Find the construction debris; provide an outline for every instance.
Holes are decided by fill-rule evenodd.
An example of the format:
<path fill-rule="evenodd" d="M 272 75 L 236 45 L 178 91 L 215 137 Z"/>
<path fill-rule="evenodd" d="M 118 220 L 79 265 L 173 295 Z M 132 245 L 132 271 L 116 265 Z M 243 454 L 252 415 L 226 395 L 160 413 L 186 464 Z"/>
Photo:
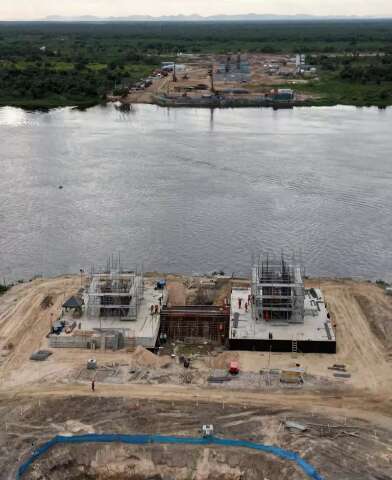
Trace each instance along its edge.
<path fill-rule="evenodd" d="M 180 383 L 185 384 L 191 384 L 193 380 L 193 373 L 189 371 L 184 372 L 180 373 Z"/>
<path fill-rule="evenodd" d="M 330 370 L 345 372 L 346 372 L 346 366 L 343 364 L 335 364 L 327 368 Z"/>
<path fill-rule="evenodd" d="M 209 376 L 206 380 L 210 383 L 220 383 L 232 381 L 233 377 L 229 376 L 223 376 L 217 377 L 219 376 L 213 377 L 215 376 Z"/>
<path fill-rule="evenodd" d="M 289 429 L 293 429 L 298 430 L 304 432 L 308 430 L 308 427 L 302 424 L 292 421 L 285 421 L 285 427 Z"/>
<path fill-rule="evenodd" d="M 41 304 L 41 308 L 45 310 L 45 309 L 50 308 L 53 304 L 53 297 L 51 295 L 47 295 L 42 301 Z"/>
<path fill-rule="evenodd" d="M 303 378 L 304 374 L 304 370 L 305 369 L 296 367 L 296 368 L 281 369 L 280 379 L 280 382 L 285 383 L 294 383 L 299 384 L 304 383 L 304 379 Z"/>
<path fill-rule="evenodd" d="M 351 378 L 351 374 L 346 372 L 336 372 L 332 375 L 334 375 L 334 377 L 341 378 Z"/>
<path fill-rule="evenodd" d="M 52 352 L 47 350 L 40 350 L 36 352 L 35 352 L 30 356 L 30 360 L 39 361 L 43 361 L 47 359 L 51 354 L 52 356 Z"/>

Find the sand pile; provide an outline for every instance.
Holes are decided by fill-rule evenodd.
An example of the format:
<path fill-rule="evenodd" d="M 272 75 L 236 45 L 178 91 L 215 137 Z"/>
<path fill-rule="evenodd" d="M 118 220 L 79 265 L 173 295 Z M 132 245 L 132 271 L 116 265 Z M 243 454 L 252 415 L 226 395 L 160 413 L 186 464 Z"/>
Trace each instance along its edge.
<path fill-rule="evenodd" d="M 220 369 L 227 369 L 231 361 L 238 361 L 239 359 L 239 354 L 240 353 L 236 352 L 227 351 L 222 353 L 216 357 L 215 358 L 211 358 L 211 368 Z"/>
<path fill-rule="evenodd" d="M 162 368 L 168 366 L 172 361 L 169 356 L 158 356 L 149 351 L 142 346 L 138 346 L 133 353 L 132 356 L 133 361 L 139 366 L 143 367 Z"/>

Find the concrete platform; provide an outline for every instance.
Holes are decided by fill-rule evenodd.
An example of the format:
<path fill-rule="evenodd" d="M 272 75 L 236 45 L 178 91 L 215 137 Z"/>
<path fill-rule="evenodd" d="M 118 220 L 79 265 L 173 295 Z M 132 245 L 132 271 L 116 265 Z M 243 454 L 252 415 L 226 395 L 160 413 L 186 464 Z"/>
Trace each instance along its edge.
<path fill-rule="evenodd" d="M 89 331 L 96 330 L 115 330 L 120 332 L 126 337 L 135 338 L 135 345 L 141 345 L 147 348 L 151 348 L 155 347 L 156 341 L 158 336 L 160 324 L 160 319 L 159 315 L 151 315 L 150 310 L 151 305 L 159 305 L 159 299 L 162 295 L 162 290 L 154 290 L 154 286 L 145 285 L 143 294 L 143 298 L 139 306 L 136 320 L 130 320 L 124 321 L 114 317 L 89 318 L 85 314 L 76 322 L 81 324 L 81 330 L 85 330 Z"/>
<path fill-rule="evenodd" d="M 304 323 L 291 324 L 282 322 L 270 321 L 255 321 L 253 316 L 251 303 L 246 313 L 244 306 L 251 294 L 251 289 L 233 289 L 231 297 L 231 308 L 229 341 L 231 348 L 249 350 L 292 351 L 292 341 L 297 341 L 298 351 L 307 352 L 336 353 L 336 340 L 334 330 L 328 315 L 321 290 L 315 289 L 317 299 L 312 297 L 310 293 L 306 291 L 304 303 L 305 310 Z M 239 309 L 238 298 L 242 298 L 242 305 Z"/>

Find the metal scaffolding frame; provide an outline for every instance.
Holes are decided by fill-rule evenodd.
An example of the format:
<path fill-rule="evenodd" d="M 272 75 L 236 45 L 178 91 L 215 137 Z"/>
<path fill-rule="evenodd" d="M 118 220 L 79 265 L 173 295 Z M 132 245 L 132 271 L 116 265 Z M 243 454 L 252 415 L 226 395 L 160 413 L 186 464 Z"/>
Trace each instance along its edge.
<path fill-rule="evenodd" d="M 143 273 L 133 272 L 122 272 L 119 268 L 118 270 L 112 269 L 113 270 L 96 273 L 90 273 L 89 280 L 87 307 L 87 316 L 93 318 L 110 318 L 117 317 L 121 320 L 128 321 L 136 320 L 140 304 L 143 298 L 144 281 L 143 280 Z"/>
<path fill-rule="evenodd" d="M 267 253 L 259 258 L 258 263 L 253 266 L 252 273 L 252 286 L 253 312 L 256 321 L 267 321 L 279 323 L 304 323 L 304 302 L 305 292 L 303 280 L 304 269 L 301 262 L 296 260 L 294 256 L 290 263 L 286 260 L 283 252 L 279 258 Z"/>

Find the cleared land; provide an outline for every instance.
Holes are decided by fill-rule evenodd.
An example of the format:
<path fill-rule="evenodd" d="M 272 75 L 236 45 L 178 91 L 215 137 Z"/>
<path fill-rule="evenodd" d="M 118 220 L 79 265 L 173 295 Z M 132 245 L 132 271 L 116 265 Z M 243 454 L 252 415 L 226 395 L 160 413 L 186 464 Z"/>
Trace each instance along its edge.
<path fill-rule="evenodd" d="M 231 55 L 230 70 L 227 74 L 222 72 L 222 67 L 227 60 L 228 55 L 216 55 L 212 54 L 198 55 L 192 55 L 177 58 L 176 80 L 173 79 L 173 73 L 161 78 L 155 77 L 151 86 L 142 91 L 131 91 L 126 98 L 114 97 L 124 103 L 155 103 L 158 96 L 165 95 L 183 100 L 185 96 L 190 99 L 196 99 L 211 94 L 211 82 L 210 71 L 214 71 L 214 90 L 225 94 L 228 98 L 240 100 L 255 100 L 264 95 L 269 95 L 272 89 L 282 86 L 295 88 L 307 85 L 310 81 L 297 76 L 295 62 L 292 55 L 284 54 L 242 54 L 239 59 L 250 67 L 249 74 L 243 73 L 237 70 L 236 55 Z M 303 94 L 297 93 L 297 101 L 301 102 L 317 98 L 318 94 Z M 281 69 L 287 73 L 282 76 Z M 239 89 L 243 93 L 236 93 Z"/>
<path fill-rule="evenodd" d="M 52 318 L 56 316 L 65 297 L 76 292 L 80 285 L 80 278 L 75 276 L 36 280 L 13 288 L 0 298 L 0 339 L 1 343 L 0 388 L 0 408 L 6 431 L 0 440 L 0 463 L 3 467 L 1 478 L 13 478 L 16 466 L 36 445 L 60 432 L 80 433 L 86 431 L 102 432 L 196 434 L 202 423 L 214 423 L 219 435 L 251 439 L 298 450 L 328 479 L 392 479 L 392 368 L 392 339 L 390 333 L 392 321 L 392 299 L 384 295 L 383 290 L 373 284 L 348 280 L 309 281 L 309 285 L 321 286 L 337 329 L 338 351 L 336 355 L 271 354 L 271 368 L 287 367 L 299 362 L 306 370 L 304 386 L 283 386 L 275 381 L 269 382 L 259 372 L 268 365 L 268 353 L 250 352 L 215 352 L 205 347 L 187 352 L 192 355 L 191 368 L 187 371 L 168 355 L 157 357 L 140 348 L 132 352 L 93 352 L 98 361 L 97 390 L 94 394 L 90 391 L 91 372 L 86 370 L 86 362 L 92 352 L 80 350 L 53 349 L 53 355 L 45 362 L 29 361 L 30 352 L 46 346 L 46 335 Z M 304 478 L 298 470 L 262 456 L 250 459 L 245 451 L 225 472 L 224 467 L 232 453 L 211 448 L 194 448 L 186 460 L 165 447 L 146 449 L 101 446 L 80 449 L 57 447 L 54 459 L 42 459 L 39 464 L 40 475 L 31 478 L 84 478 L 79 472 L 103 478 L 147 478 L 159 471 L 181 478 L 190 472 L 199 472 L 197 478 L 253 478 L 245 466 L 254 460 L 258 478 Z M 239 360 L 242 372 L 238 378 L 224 385 L 212 385 L 206 380 L 211 373 L 225 370 L 231 357 Z M 171 276 L 168 284 L 173 284 L 177 300 L 192 299 L 196 290 L 190 278 Z M 290 432 L 278 425 L 287 417 L 308 425 L 309 430 L 304 434 Z M 351 375 L 351 379 L 337 379 L 327 367 L 335 363 L 344 363 Z M 317 427 L 310 424 L 340 425 L 339 430 Z M 178 356 L 189 345 L 171 346 Z M 163 464 L 158 469 L 155 455 L 161 455 Z M 202 464 L 216 470 L 204 472 Z M 138 476 L 130 476 L 130 464 Z M 54 303 L 47 308 L 47 296 Z M 103 476 L 105 461 L 108 466 Z"/>
<path fill-rule="evenodd" d="M 389 453 L 392 446 L 390 432 L 387 426 L 377 427 L 366 421 L 327 412 L 311 414 L 295 406 L 291 407 L 280 405 L 224 404 L 213 399 L 209 401 L 193 398 L 171 401 L 156 399 L 139 401 L 126 394 L 119 398 L 96 396 L 54 398 L 44 394 L 39 398 L 20 398 L 0 401 L 0 411 L 7 424 L 7 431 L 0 441 L 2 460 L 8 466 L 3 478 L 13 478 L 14 465 L 31 451 L 32 442 L 39 444 L 58 434 L 107 433 L 121 433 L 140 432 L 198 436 L 201 425 L 213 421 L 217 435 L 278 445 L 299 452 L 328 479 L 387 479 L 391 473 Z M 42 458 L 25 478 L 78 479 L 86 478 L 115 479 L 151 479 L 174 478 L 182 480 L 193 478 L 201 480 L 278 479 L 300 480 L 306 478 L 297 467 L 268 455 L 230 448 L 157 446 L 145 447 L 91 444 L 79 446 L 57 446 Z M 287 419 L 310 424 L 308 431 L 302 434 L 285 429 L 282 423 Z M 330 429 L 319 427 L 326 424 L 334 425 Z"/>

